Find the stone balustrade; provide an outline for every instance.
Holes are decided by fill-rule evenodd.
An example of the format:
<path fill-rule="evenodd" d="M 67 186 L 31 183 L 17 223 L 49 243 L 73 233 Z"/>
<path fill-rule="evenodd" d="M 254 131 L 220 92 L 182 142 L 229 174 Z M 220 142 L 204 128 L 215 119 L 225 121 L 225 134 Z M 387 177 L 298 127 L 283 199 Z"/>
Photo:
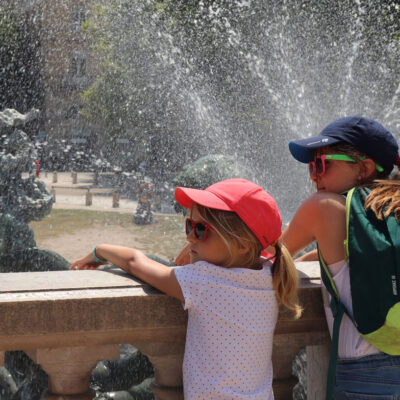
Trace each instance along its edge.
<path fill-rule="evenodd" d="M 181 366 L 183 358 L 187 316 L 179 301 L 163 294 L 118 269 L 107 270 L 12 273 L 0 273 L 0 364 L 4 358 L 1 353 L 8 350 L 23 350 L 46 371 L 49 377 L 49 388 L 43 398 L 47 400 L 81 400 L 92 399 L 93 395 L 89 387 L 89 378 L 92 370 L 101 359 L 119 358 L 119 343 L 130 343 L 148 356 L 155 369 L 155 378 L 152 388 L 157 400 L 172 400 L 183 399 Z M 281 310 L 275 334 L 273 355 L 275 400 L 292 399 L 292 390 L 297 380 L 292 374 L 292 361 L 301 348 L 314 345 L 327 345 L 329 341 L 321 297 L 318 263 L 298 263 L 297 267 L 301 278 L 300 299 L 305 310 L 301 319 L 294 321 L 286 311 Z"/>

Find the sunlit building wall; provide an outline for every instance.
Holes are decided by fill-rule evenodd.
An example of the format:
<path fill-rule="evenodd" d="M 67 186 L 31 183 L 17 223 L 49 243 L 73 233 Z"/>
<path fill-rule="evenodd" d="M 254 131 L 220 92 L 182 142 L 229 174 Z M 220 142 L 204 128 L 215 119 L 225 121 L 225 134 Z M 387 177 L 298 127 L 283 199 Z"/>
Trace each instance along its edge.
<path fill-rule="evenodd" d="M 41 136 L 63 138 L 73 143 L 83 143 L 95 139 L 98 131 L 96 127 L 87 125 L 80 115 L 82 104 L 80 97 L 81 93 L 93 82 L 99 72 L 99 61 L 91 48 L 91 42 L 81 25 L 90 17 L 93 4 L 98 4 L 100 0 L 11 0 L 16 9 L 34 13 L 36 23 L 39 29 L 41 46 L 42 71 L 45 87 L 45 113 L 44 124 L 41 129 Z"/>
<path fill-rule="evenodd" d="M 90 42 L 87 35 L 81 27 L 90 15 L 92 4 L 99 0 L 41 0 L 40 12 L 43 56 L 43 68 L 46 87 L 46 124 L 45 129 L 47 134 L 67 138 L 73 142 L 80 143 L 90 140 L 96 133 L 96 127 L 86 125 L 80 115 L 81 105 L 80 95 L 94 80 L 98 72 L 99 63 L 91 49 Z"/>

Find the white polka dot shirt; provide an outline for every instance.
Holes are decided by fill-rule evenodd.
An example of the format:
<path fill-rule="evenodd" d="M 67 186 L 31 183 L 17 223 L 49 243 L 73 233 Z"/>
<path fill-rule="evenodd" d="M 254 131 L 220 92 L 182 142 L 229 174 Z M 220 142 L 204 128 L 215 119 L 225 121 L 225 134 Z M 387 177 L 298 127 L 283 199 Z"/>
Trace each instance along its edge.
<path fill-rule="evenodd" d="M 272 383 L 273 374 L 271 360 L 274 329 L 277 321 L 278 307 L 271 276 L 270 262 L 265 263 L 260 271 L 243 268 L 224 268 L 202 261 L 175 269 L 175 274 L 182 290 L 185 301 L 184 306 L 189 315 L 183 368 L 184 400 L 251 399 L 273 400 Z"/>

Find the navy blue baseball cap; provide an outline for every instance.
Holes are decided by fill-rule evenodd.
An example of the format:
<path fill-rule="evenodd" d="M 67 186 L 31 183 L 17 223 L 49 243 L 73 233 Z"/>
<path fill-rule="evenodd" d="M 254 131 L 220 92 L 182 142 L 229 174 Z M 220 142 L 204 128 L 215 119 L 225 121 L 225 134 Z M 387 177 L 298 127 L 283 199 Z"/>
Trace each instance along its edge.
<path fill-rule="evenodd" d="M 384 168 L 385 172 L 390 172 L 394 165 L 398 165 L 400 161 L 398 144 L 392 134 L 382 125 L 375 120 L 359 116 L 350 116 L 336 120 L 325 127 L 318 136 L 289 142 L 289 149 L 294 158 L 303 163 L 308 163 L 313 158 L 313 151 L 319 148 L 332 145 L 336 143 L 343 142 L 348 143 L 358 150 L 363 152 Z"/>

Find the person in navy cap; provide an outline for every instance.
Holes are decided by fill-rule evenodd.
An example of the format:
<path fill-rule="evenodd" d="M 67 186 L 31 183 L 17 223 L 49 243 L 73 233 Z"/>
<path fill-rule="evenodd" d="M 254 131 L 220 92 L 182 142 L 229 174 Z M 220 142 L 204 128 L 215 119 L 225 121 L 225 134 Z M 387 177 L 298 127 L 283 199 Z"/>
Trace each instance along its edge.
<path fill-rule="evenodd" d="M 327 392 L 327 399 L 400 399 L 400 356 L 387 354 L 379 350 L 362 336 L 352 320 L 353 310 L 352 294 L 350 287 L 352 276 L 344 243 L 347 238 L 346 211 L 346 192 L 355 187 L 367 190 L 369 194 L 361 208 L 371 210 L 369 214 L 375 214 L 377 219 L 384 220 L 392 213 L 397 218 L 400 214 L 400 182 L 398 176 L 399 152 L 398 144 L 393 136 L 385 127 L 375 120 L 359 116 L 348 116 L 334 121 L 324 128 L 319 135 L 289 142 L 289 149 L 294 158 L 302 163 L 308 164 L 310 177 L 318 192 L 311 196 L 300 206 L 292 220 L 283 233 L 282 240 L 292 255 L 296 255 L 315 240 L 319 250 L 309 253 L 297 259 L 302 261 L 319 259 L 321 266 L 327 266 L 332 281 L 337 288 L 338 296 L 350 315 L 344 315 L 340 326 L 336 375 L 333 374 L 332 395 Z M 329 328 L 332 335 L 334 317 L 327 300 L 325 308 Z M 378 263 L 373 271 L 385 267 Z M 367 252 L 368 248 L 364 247 L 360 250 Z M 323 298 L 330 299 L 328 295 Z"/>

